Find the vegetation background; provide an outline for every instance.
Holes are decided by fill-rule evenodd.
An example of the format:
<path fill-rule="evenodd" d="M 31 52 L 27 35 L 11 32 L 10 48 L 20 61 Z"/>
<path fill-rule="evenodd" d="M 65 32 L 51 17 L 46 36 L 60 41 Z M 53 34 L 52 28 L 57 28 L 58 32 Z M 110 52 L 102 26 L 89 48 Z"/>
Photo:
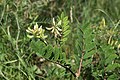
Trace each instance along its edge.
<path fill-rule="evenodd" d="M 61 80 L 116 80 L 120 80 L 120 0 L 0 0 L 0 80 Z M 43 28 L 48 36 L 45 40 L 49 43 L 46 45 L 44 40 L 36 39 L 29 39 L 27 36 L 28 33 L 26 31 L 29 27 L 32 29 L 36 23 Z M 51 28 L 49 27 L 55 26 L 53 18 L 54 18 L 56 23 L 60 21 L 65 25 L 60 26 L 61 29 L 62 27 L 63 33 L 61 31 L 62 39 L 59 37 L 55 38 L 54 35 L 49 32 L 45 27 Z M 65 29 L 66 27 L 69 27 L 65 30 Z"/>

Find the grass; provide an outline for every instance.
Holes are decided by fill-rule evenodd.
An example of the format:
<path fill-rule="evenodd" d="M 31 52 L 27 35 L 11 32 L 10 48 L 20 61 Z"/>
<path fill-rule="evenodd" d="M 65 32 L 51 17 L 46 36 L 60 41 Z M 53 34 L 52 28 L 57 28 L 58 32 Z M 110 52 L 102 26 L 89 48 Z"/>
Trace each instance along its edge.
<path fill-rule="evenodd" d="M 66 55 L 68 58 L 68 60 L 70 60 L 75 56 L 74 53 L 75 41 L 77 37 L 76 36 L 77 27 L 86 23 L 89 23 L 93 25 L 98 25 L 102 18 L 104 17 L 108 26 L 110 27 L 107 27 L 113 30 L 113 32 L 115 31 L 119 32 L 115 34 L 118 36 L 114 36 L 114 39 L 119 41 L 117 42 L 120 43 L 120 32 L 119 34 L 120 29 L 119 22 L 120 24 L 119 18 L 120 20 L 120 0 L 0 0 L 0 80 L 47 80 L 51 79 L 56 80 L 61 79 L 59 78 L 64 79 L 62 74 L 58 73 L 59 69 L 58 70 L 51 67 L 51 70 L 48 69 L 48 64 L 43 65 L 43 70 L 40 71 L 38 70 L 39 73 L 43 73 L 37 76 L 35 72 L 36 68 L 36 65 L 33 65 L 38 62 L 36 58 L 34 58 L 34 53 L 30 47 L 30 40 L 26 35 L 26 30 L 30 25 L 31 27 L 36 23 L 34 22 L 38 22 L 39 25 L 43 25 L 44 30 L 46 26 L 51 26 L 50 23 L 52 22 L 51 20 L 54 16 L 55 18 L 63 12 L 67 15 L 68 15 L 69 19 L 71 22 L 70 24 L 72 32 L 70 35 L 68 42 L 66 42 L 65 49 Z M 74 78 L 70 76 L 69 75 L 68 79 L 70 78 L 74 80 Z M 74 70 L 76 67 L 72 69 Z M 48 73 L 45 72 L 50 72 Z M 62 75 L 60 76 L 57 75 Z"/>

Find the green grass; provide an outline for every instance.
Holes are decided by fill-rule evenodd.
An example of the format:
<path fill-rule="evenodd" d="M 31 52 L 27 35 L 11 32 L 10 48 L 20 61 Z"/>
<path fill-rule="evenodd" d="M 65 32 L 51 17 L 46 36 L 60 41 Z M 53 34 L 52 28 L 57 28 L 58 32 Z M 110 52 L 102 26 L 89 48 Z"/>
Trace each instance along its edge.
<path fill-rule="evenodd" d="M 71 75 L 71 73 L 64 68 L 60 68 L 53 62 L 51 62 L 47 61 L 42 63 L 40 60 L 41 58 L 35 55 L 35 51 L 33 51 L 30 45 L 32 40 L 28 38 L 27 35 L 26 29 L 29 27 L 33 28 L 33 27 L 37 21 L 38 25 L 42 25 L 46 32 L 50 37 L 47 41 L 53 45 L 56 45 L 57 41 L 57 40 L 52 37 L 50 32 L 46 30 L 46 26 L 47 27 L 51 27 L 53 16 L 56 20 L 58 15 L 59 17 L 63 11 L 64 12 L 66 16 L 67 15 L 70 22 L 70 24 L 69 22 L 71 32 L 68 39 L 62 47 L 62 50 L 65 54 L 67 60 L 65 61 L 71 66 L 71 70 L 75 73 L 79 67 L 79 63 L 81 56 L 80 54 L 78 55 L 80 52 L 78 47 L 76 50 L 76 41 L 78 41 L 82 39 L 78 35 L 82 33 L 81 32 L 77 30 L 82 27 L 91 26 L 95 34 L 97 40 L 96 43 L 100 43 L 101 44 L 97 45 L 100 50 L 98 50 L 98 53 L 105 54 L 104 49 L 102 53 L 100 46 L 106 46 L 102 44 L 104 44 L 111 45 L 114 49 L 115 53 L 117 56 L 113 62 L 118 63 L 116 64 L 120 65 L 120 51 L 118 45 L 120 45 L 120 12 L 120 0 L 0 0 L 0 80 L 60 80 L 58 79 L 65 80 L 73 80 L 77 79 L 75 77 Z M 88 65 L 82 68 L 81 77 L 78 78 L 81 80 L 83 79 L 90 80 L 91 75 L 94 80 L 106 79 L 104 77 L 108 78 L 108 80 L 112 80 L 112 78 L 120 79 L 119 74 L 120 68 L 115 68 L 113 72 L 115 73 L 111 76 L 112 72 L 105 73 L 109 75 L 104 75 L 104 70 L 103 72 L 101 68 L 100 66 L 102 65 L 102 61 L 100 61 L 101 63 L 96 64 L 95 67 Z M 99 29 L 100 24 L 105 22 L 101 22 L 101 21 L 104 17 L 106 24 L 107 27 L 103 29 Z M 96 60 L 103 59 L 96 54 L 94 57 Z M 89 69 L 93 69 L 91 70 L 92 74 L 86 71 Z M 97 75 L 99 71 L 102 75 L 102 77 Z M 74 64 L 70 61 L 75 60 Z M 110 43 L 107 42 L 110 40 Z M 98 70 L 101 69 L 101 71 L 101 72 Z M 83 31 L 85 31 L 84 28 Z"/>

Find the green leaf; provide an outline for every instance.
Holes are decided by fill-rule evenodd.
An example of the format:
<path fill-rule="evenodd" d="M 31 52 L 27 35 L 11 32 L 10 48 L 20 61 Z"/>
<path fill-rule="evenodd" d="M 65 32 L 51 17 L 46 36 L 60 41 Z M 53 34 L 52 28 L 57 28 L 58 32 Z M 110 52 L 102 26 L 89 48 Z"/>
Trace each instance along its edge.
<path fill-rule="evenodd" d="M 67 38 L 63 38 L 61 41 L 63 42 L 67 41 Z"/>
<path fill-rule="evenodd" d="M 3 49 L 3 43 L 0 43 L 0 49 Z"/>
<path fill-rule="evenodd" d="M 113 63 L 111 62 L 118 56 L 115 54 L 113 54 L 109 56 L 106 60 L 105 64 Z"/>
<path fill-rule="evenodd" d="M 92 35 L 92 29 L 89 27 L 87 27 L 84 31 L 83 29 L 84 33 L 85 38 L 86 37 L 90 36 L 91 33 Z"/>
<path fill-rule="evenodd" d="M 35 41 L 37 42 L 33 41 L 31 43 L 31 48 L 35 51 L 38 56 L 41 56 L 45 54 L 45 47 L 46 47 L 44 43 L 41 41 Z"/>
<path fill-rule="evenodd" d="M 68 16 L 65 16 L 63 19 L 63 21 L 66 21 L 64 22 L 68 21 Z"/>
<path fill-rule="evenodd" d="M 92 42 L 94 38 L 94 34 L 89 34 L 89 36 L 85 36 L 85 41 L 86 45 L 87 43 L 91 43 Z"/>
<path fill-rule="evenodd" d="M 92 57 L 93 53 L 94 55 L 96 51 L 95 50 L 91 50 L 93 51 L 88 52 L 84 55 L 84 59 L 91 57 Z"/>
<path fill-rule="evenodd" d="M 45 55 L 44 54 L 45 58 L 49 59 L 51 57 L 53 50 L 53 49 L 52 45 L 48 45 L 46 48 L 48 49 L 46 49 L 47 51 Z"/>
<path fill-rule="evenodd" d="M 111 47 L 111 45 L 103 44 L 102 46 L 101 44 L 101 49 L 102 47 L 103 51 L 107 51 L 114 48 Z"/>
<path fill-rule="evenodd" d="M 68 19 L 64 20 L 63 18 L 63 27 L 67 26 L 69 22 L 69 20 Z M 66 15 L 66 17 L 67 17 L 67 16 Z"/>
<path fill-rule="evenodd" d="M 66 59 L 66 55 L 63 51 L 60 55 L 59 59 L 60 57 L 60 61 L 61 60 L 65 61 Z"/>
<path fill-rule="evenodd" d="M 83 62 L 82 66 L 84 67 L 85 66 L 92 63 L 92 59 L 90 59 L 92 58 L 88 59 L 84 61 Z"/>
<path fill-rule="evenodd" d="M 63 28 L 63 32 L 69 29 L 70 26 L 68 25 Z"/>
<path fill-rule="evenodd" d="M 77 40 L 75 44 L 75 47 L 77 50 L 79 52 L 83 50 L 83 43 Z"/>
<path fill-rule="evenodd" d="M 63 37 L 66 37 L 70 32 L 70 30 L 66 30 L 68 31 L 63 32 Z"/>
<path fill-rule="evenodd" d="M 85 50 L 88 51 L 94 48 L 95 47 L 95 43 L 93 42 L 89 43 L 87 43 L 85 47 Z"/>
<path fill-rule="evenodd" d="M 62 12 L 60 17 L 63 19 L 65 15 L 64 16 L 64 12 Z"/>
<path fill-rule="evenodd" d="M 107 58 L 111 55 L 116 53 L 117 52 L 113 49 L 109 49 L 105 51 L 105 58 Z"/>
<path fill-rule="evenodd" d="M 58 47 L 55 46 L 54 51 L 54 60 L 58 60 L 60 52 Z"/>
<path fill-rule="evenodd" d="M 112 71 L 116 68 L 119 67 L 120 69 L 120 64 L 118 63 L 113 63 L 115 64 L 110 64 L 106 67 L 106 71 Z"/>
<path fill-rule="evenodd" d="M 108 80 L 118 80 L 118 76 L 115 74 L 110 75 L 107 79 Z"/>

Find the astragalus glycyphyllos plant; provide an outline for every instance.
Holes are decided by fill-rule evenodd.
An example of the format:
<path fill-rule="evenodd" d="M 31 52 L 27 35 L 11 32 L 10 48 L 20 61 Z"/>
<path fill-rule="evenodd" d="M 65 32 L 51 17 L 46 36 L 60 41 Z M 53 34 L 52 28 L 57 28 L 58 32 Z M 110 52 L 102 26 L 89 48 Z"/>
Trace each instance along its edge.
<path fill-rule="evenodd" d="M 69 26 L 67 17 L 63 17 L 63 12 L 61 15 L 62 17 L 58 17 L 58 22 L 59 23 L 55 22 L 54 17 L 53 20 L 52 27 L 48 28 L 47 26 L 46 29 L 51 33 L 45 33 L 47 34 L 45 35 L 53 33 L 51 34 L 55 37 L 52 38 L 58 41 L 54 45 L 50 43 L 44 44 L 46 43 L 42 40 L 42 37 L 35 37 L 39 40 L 35 40 L 33 39 L 30 44 L 31 45 L 31 49 L 34 51 L 37 56 L 37 57 L 41 57 L 47 61 L 51 69 L 53 68 L 57 69 L 59 66 L 60 70 L 58 70 L 58 71 L 60 75 L 66 75 L 68 76 L 73 75 L 75 79 L 76 78 L 89 79 L 89 78 L 94 79 L 112 79 L 112 77 L 113 77 L 117 79 L 119 78 L 115 76 L 119 75 L 116 73 L 111 74 L 111 71 L 113 71 L 117 69 L 119 69 L 120 65 L 117 61 L 118 61 L 118 56 L 114 47 L 112 47 L 112 45 L 106 42 L 110 39 L 109 38 L 111 35 L 104 31 L 109 31 L 109 29 L 105 22 L 105 21 L 104 17 L 100 23 L 99 23 L 98 27 L 91 27 L 91 24 L 89 23 L 85 23 L 81 26 L 79 25 L 77 29 L 77 38 L 75 46 L 76 49 L 75 54 L 77 57 L 75 58 L 79 61 L 79 65 L 76 66 L 78 67 L 74 67 L 79 69 L 74 71 L 70 68 L 73 67 L 72 64 L 68 64 L 68 60 L 66 59 L 66 55 L 64 51 L 63 46 L 65 44 L 60 44 L 63 38 L 67 38 L 68 35 L 70 30 L 68 26 Z M 59 34 L 56 35 L 56 30 L 55 30 L 56 28 L 59 32 L 60 30 Z M 84 75 L 88 73 L 87 72 L 92 74 L 88 76 Z M 67 69 L 71 74 L 66 73 L 66 71 Z M 48 74 L 45 76 L 50 75 L 48 69 Z M 64 42 L 61 43 L 64 43 L 67 40 L 63 40 Z M 39 33 L 40 36 L 43 33 Z M 49 35 L 46 39 L 46 42 L 48 37 L 49 39 Z M 60 74 L 62 70 L 62 72 L 65 72 L 61 74 Z M 37 29 L 36 34 L 37 32 L 37 31 L 41 31 Z M 86 71 L 89 69 L 91 71 Z M 102 32 L 100 35 L 99 32 Z M 30 31 L 25 30 L 28 32 Z M 31 38 L 30 36 L 31 40 L 33 37 Z M 53 73 L 53 74 L 57 75 L 54 73 Z M 38 29 L 40 28 L 35 28 Z M 34 31 L 33 33 L 35 34 Z M 104 34 L 106 35 L 101 35 Z M 52 63 L 54 64 L 49 64 Z M 67 25 L 67 29 L 66 27 Z M 59 30 L 58 28 L 59 26 Z M 64 70 L 65 68 L 66 70 Z M 56 23 L 58 24 L 55 24 Z M 62 35 L 59 35 L 60 34 Z M 119 48 L 119 45 L 118 46 Z M 53 66 L 50 66 L 51 65 Z M 112 67 L 113 66 L 115 67 Z"/>
<path fill-rule="evenodd" d="M 52 26 L 50 28 L 46 27 L 46 28 L 49 32 L 50 33 L 43 33 L 47 31 L 42 31 L 44 30 L 40 27 L 39 29 L 37 24 L 34 25 L 34 29 L 30 29 L 28 26 L 28 29 L 26 31 L 28 34 L 29 35 L 28 38 L 32 39 L 31 44 L 30 42 L 31 48 L 37 56 L 38 58 L 42 58 L 41 57 L 45 59 L 45 61 L 47 61 L 49 66 L 50 64 L 51 66 L 51 62 L 53 66 L 54 65 L 55 66 L 51 67 L 51 69 L 55 68 L 54 69 L 60 68 L 60 70 L 56 71 L 60 73 L 58 74 L 65 76 L 65 75 L 68 76 L 73 75 L 74 77 L 76 76 L 74 72 L 74 71 L 71 70 L 71 66 L 72 65 L 68 64 L 68 62 L 66 58 L 66 53 L 64 51 L 63 46 L 67 39 L 70 32 L 70 29 L 68 17 L 64 15 L 64 14 L 63 12 L 59 18 L 58 16 L 58 23 L 53 17 L 52 24 L 51 22 Z M 44 36 L 44 34 L 48 35 L 51 34 L 51 32 L 54 37 L 53 38 L 56 43 L 56 44 L 47 43 L 47 45 L 45 42 L 48 42 L 47 39 L 48 38 L 51 36 Z M 50 75 L 52 75 L 48 73 L 50 72 L 47 72 L 48 74 L 45 76 Z M 39 67 L 40 67 L 37 63 L 36 65 Z M 53 73 L 53 74 L 59 76 L 55 73 Z M 36 40 L 33 39 L 36 38 Z M 57 67 L 56 67 L 55 65 L 57 65 Z M 65 72 L 68 71 L 67 73 Z M 70 72 L 71 74 L 68 73 Z M 46 41 L 45 40 L 46 37 Z M 65 41 L 64 39 L 65 37 Z M 51 42 L 53 42 L 52 40 Z M 61 73 L 62 70 L 62 74 Z M 63 73 L 64 71 L 64 75 Z M 44 75 L 43 76 L 44 78 Z"/>

